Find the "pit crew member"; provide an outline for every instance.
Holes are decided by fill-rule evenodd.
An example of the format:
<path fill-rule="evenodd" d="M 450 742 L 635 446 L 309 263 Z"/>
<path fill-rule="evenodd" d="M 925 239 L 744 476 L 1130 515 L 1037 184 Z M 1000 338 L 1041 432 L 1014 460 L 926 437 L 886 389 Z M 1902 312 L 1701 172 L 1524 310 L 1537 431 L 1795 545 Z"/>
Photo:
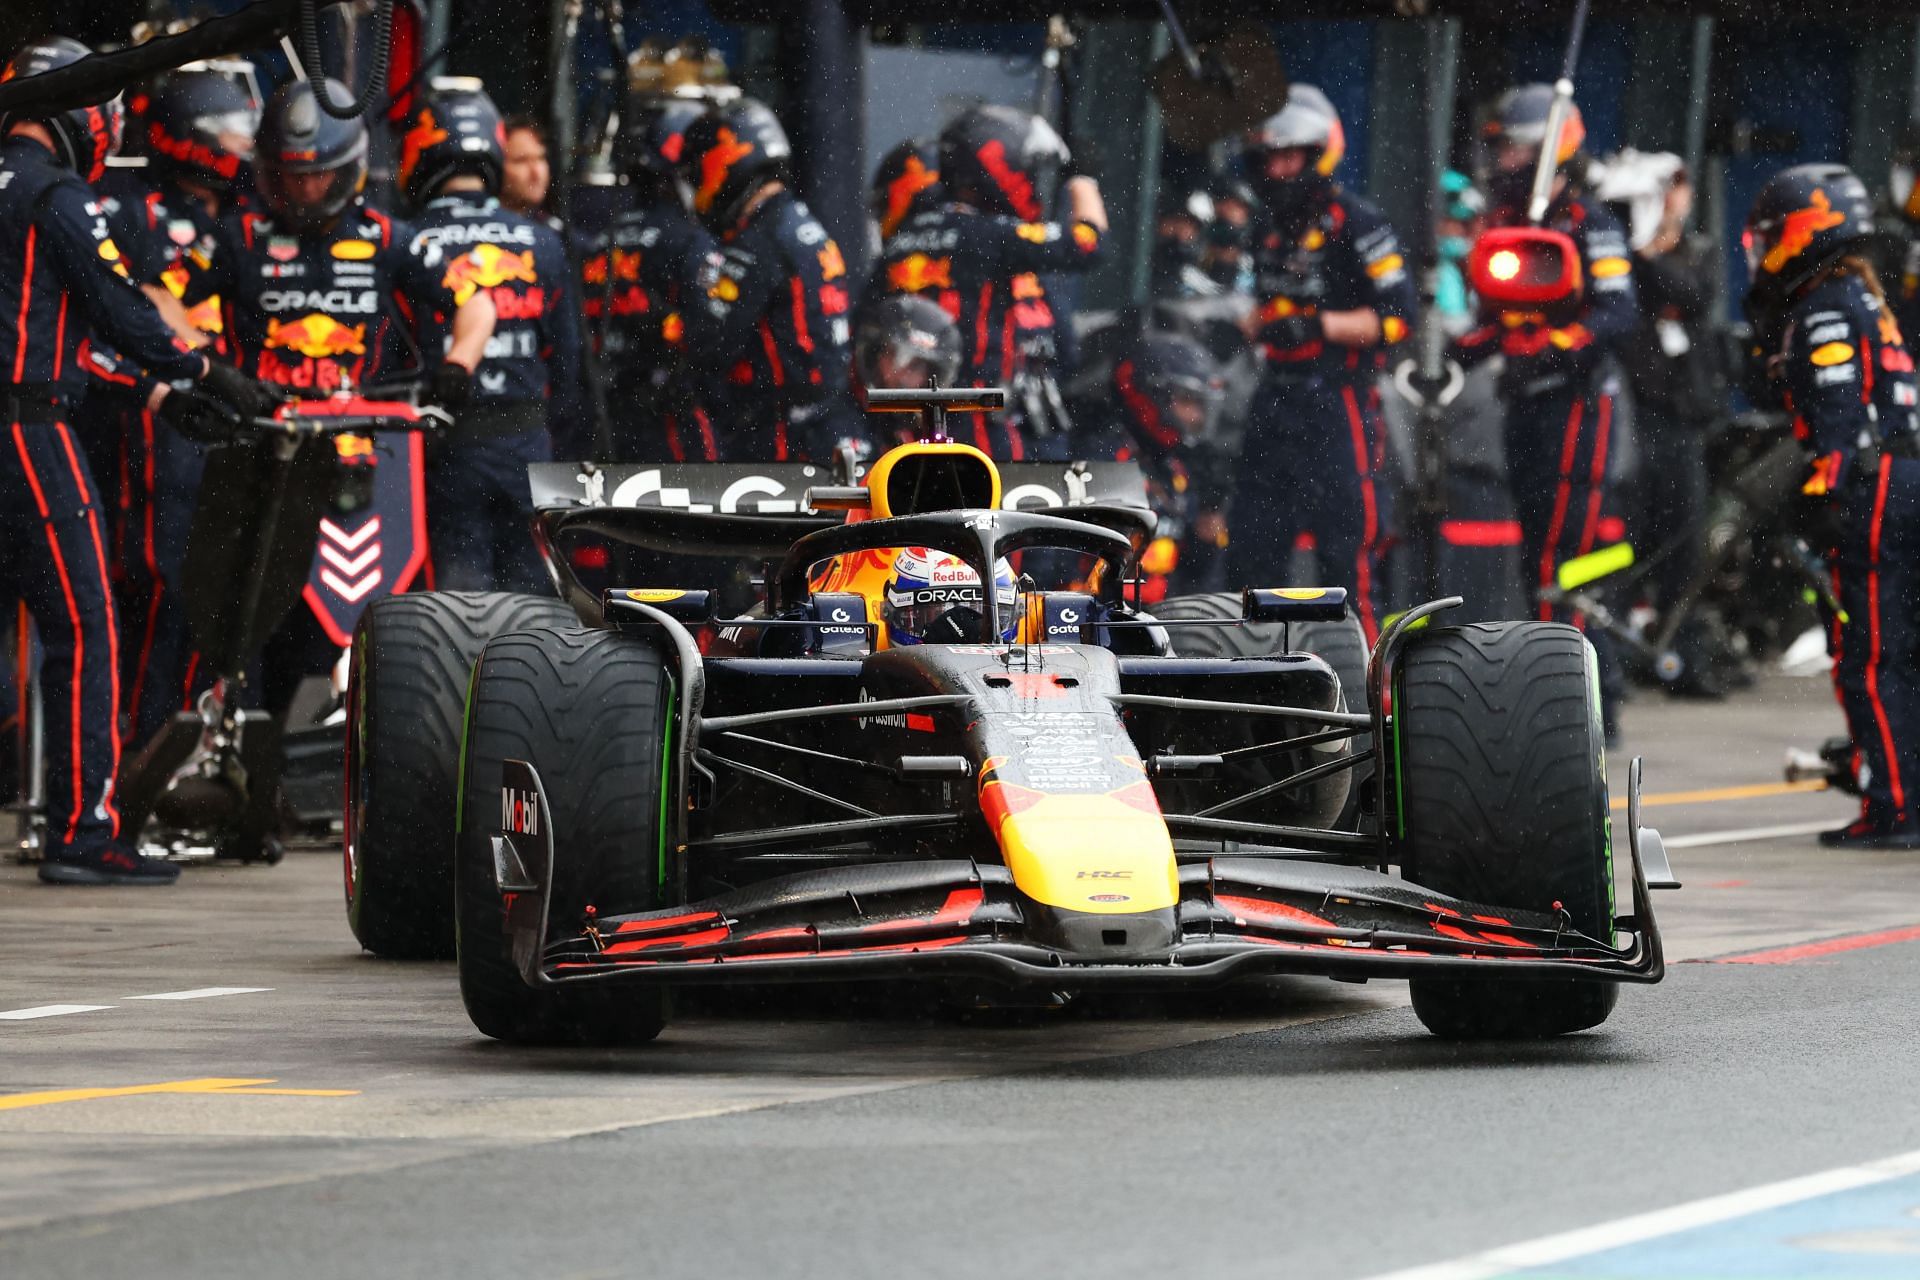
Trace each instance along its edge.
<path fill-rule="evenodd" d="M 1311 534 L 1321 575 L 1349 587 L 1354 610 L 1370 642 L 1378 633 L 1383 602 L 1382 558 L 1391 523 L 1391 486 L 1382 476 L 1386 442 L 1376 385 L 1389 347 L 1406 337 L 1416 304 L 1412 280 L 1398 236 L 1376 208 L 1333 181 L 1345 150 L 1343 126 L 1329 99 L 1311 85 L 1295 84 L 1283 109 L 1252 132 L 1244 160 L 1261 207 L 1261 224 L 1253 239 L 1256 308 L 1248 323 L 1264 359 L 1263 378 L 1252 403 L 1234 503 L 1233 573 L 1252 582 L 1283 569 L 1300 534 Z"/>
<path fill-rule="evenodd" d="M 266 212 L 227 215 L 204 250 L 188 254 L 189 280 L 181 300 L 190 307 L 212 295 L 220 296 L 225 333 L 242 368 L 290 393 L 316 397 L 405 373 L 411 355 L 405 323 L 445 325 L 451 342 L 430 366 L 431 397 L 451 406 L 466 402 L 496 319 L 490 288 L 476 288 L 458 304 L 444 282 L 452 267 L 447 261 L 431 267 L 408 251 L 412 230 L 360 200 L 367 172 L 367 133 L 361 120 L 338 121 L 320 111 L 309 85 L 292 81 L 277 91 L 266 107 L 256 152 L 259 190 Z M 302 612 L 274 637 L 267 654 L 262 691 L 268 711 L 283 712 L 302 677 L 331 664 L 336 652 Z M 332 86 L 336 101 L 349 96 L 344 86 Z"/>
<path fill-rule="evenodd" d="M 1055 317 L 1038 273 L 1073 274 L 1089 270 L 1101 260 L 1108 222 L 1099 186 L 1092 177 L 1076 173 L 1066 181 L 1067 219 L 1049 221 L 1047 207 L 1053 184 L 1071 164 L 1071 153 L 1055 131 L 1041 118 L 1007 107 L 989 106 L 967 110 L 941 131 L 938 170 L 947 202 L 909 217 L 885 245 L 871 288 L 885 293 L 915 293 L 934 300 L 955 319 L 964 343 L 963 384 L 1007 387 L 1011 406 L 1005 416 L 973 415 L 971 443 L 997 459 L 1015 461 L 1063 447 L 1066 413 L 1052 375 Z M 1034 438 L 1057 427 L 1061 430 L 1050 450 Z"/>
<path fill-rule="evenodd" d="M 1835 683 L 1858 756 L 1863 807 L 1854 822 L 1819 837 L 1826 847 L 1920 848 L 1915 788 L 1920 786 L 1920 435 L 1916 434 L 1916 387 L 1913 360 L 1863 248 L 1873 229 L 1870 197 L 1860 180 L 1844 166 L 1815 164 L 1784 169 L 1762 189 L 1747 220 L 1745 242 L 1752 280 L 1746 311 L 1766 340 L 1770 379 L 1811 459 L 1797 496 L 1803 528 L 1829 558 L 1841 611 L 1829 634 Z"/>
<path fill-rule="evenodd" d="M 120 141 L 121 109 L 118 101 L 55 112 L 20 107 L 0 118 L 0 342 L 8 365 L 0 393 L 11 444 L 0 464 L 0 521 L 5 521 L 0 587 L 24 602 L 39 628 L 46 733 L 47 857 L 38 874 L 45 882 L 71 884 L 157 884 L 176 879 L 176 866 L 141 856 L 123 837 L 112 792 L 121 757 L 119 632 L 109 582 L 107 542 L 97 489 L 68 421 L 88 378 L 82 350 L 96 332 L 149 378 L 148 405 L 199 431 L 218 421 L 205 396 L 187 386 L 196 381 L 245 415 L 269 412 L 276 397 L 236 370 L 191 349 L 174 335 L 150 299 L 132 282 L 89 181 L 97 180 Z M 13 55 L 0 80 L 42 74 L 88 57 L 87 46 L 62 38 L 32 43 Z"/>
<path fill-rule="evenodd" d="M 427 521 L 436 590 L 540 591 L 546 578 L 528 531 L 532 510 L 526 467 L 553 458 L 552 433 L 583 420 L 579 370 L 580 335 L 566 248 L 552 229 L 505 209 L 497 198 L 503 165 L 501 116 L 478 82 L 440 82 L 416 109 L 403 136 L 397 178 L 415 214 L 406 250 L 457 306 L 482 291 L 490 296 L 497 320 L 465 403 L 457 407 L 453 430 L 428 444 Z M 431 359 L 444 355 L 454 340 L 448 311 L 429 306 L 413 310 L 417 344 Z"/>
<path fill-rule="evenodd" d="M 605 378 L 611 461 L 719 461 L 719 444 L 713 424 L 699 403 L 688 360 L 685 317 L 686 294 L 718 249 L 715 239 L 691 216 L 676 166 L 684 148 L 686 127 L 706 109 L 701 101 L 671 98 L 650 103 L 636 119 L 624 122 L 614 161 L 634 194 L 634 208 L 621 213 L 591 248 L 583 266 L 583 304 L 590 344 Z"/>
<path fill-rule="evenodd" d="M 1141 601 L 1151 604 L 1171 594 L 1212 589 L 1228 543 L 1224 510 L 1229 468 L 1210 438 L 1212 424 L 1224 394 L 1224 378 L 1216 360 L 1195 340 L 1175 333 L 1145 332 L 1119 353 L 1108 376 L 1095 394 L 1071 402 L 1076 431 L 1075 458 L 1136 462 L 1145 476 L 1149 501 L 1159 523 L 1141 561 Z"/>
<path fill-rule="evenodd" d="M 685 311 L 687 344 L 725 459 L 826 461 L 841 442 L 864 444 L 867 431 L 850 395 L 850 279 L 842 250 L 788 186 L 790 144 L 775 115 L 760 102 L 743 98 L 696 118 L 686 128 L 680 162 L 696 217 L 720 242 L 698 274 Z"/>

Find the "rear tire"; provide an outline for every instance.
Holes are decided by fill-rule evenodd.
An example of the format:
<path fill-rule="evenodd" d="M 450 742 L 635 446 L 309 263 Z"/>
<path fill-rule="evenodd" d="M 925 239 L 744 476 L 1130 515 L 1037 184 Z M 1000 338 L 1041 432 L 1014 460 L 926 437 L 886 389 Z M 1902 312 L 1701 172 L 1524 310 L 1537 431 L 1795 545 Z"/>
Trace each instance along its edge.
<path fill-rule="evenodd" d="M 1337 621 L 1251 622 L 1235 627 L 1170 627 L 1167 633 L 1176 656 L 1210 658 L 1262 657 L 1289 652 L 1311 654 L 1322 659 L 1339 678 L 1344 711 L 1365 714 L 1368 710 L 1367 673 L 1371 652 L 1359 620 L 1349 615 Z M 1241 597 L 1224 592 L 1176 597 L 1153 608 L 1153 616 L 1160 620 L 1242 618 Z M 1364 759 L 1353 769 L 1345 805 L 1333 822 L 1334 830 L 1360 831 L 1363 807 L 1371 818 L 1374 772 L 1372 760 Z M 1355 755 L 1370 756 L 1373 736 L 1363 732 L 1350 739 L 1350 749 Z"/>
<path fill-rule="evenodd" d="M 1348 711 L 1367 711 L 1366 678 L 1370 650 L 1358 620 L 1349 616 L 1338 621 L 1254 622 L 1237 626 L 1169 628 L 1167 632 L 1176 656 L 1215 658 L 1260 657 L 1289 652 L 1315 654 L 1328 664 L 1339 678 Z M 1153 607 L 1150 611 L 1157 620 L 1239 620 L 1242 616 L 1241 597 L 1229 592 L 1174 597 Z M 1356 750 L 1364 749 L 1364 743 L 1356 743 Z"/>
<path fill-rule="evenodd" d="M 1402 821 L 1403 873 L 1416 884 L 1481 905 L 1551 912 L 1560 903 L 1577 930 L 1593 938 L 1612 940 L 1614 915 L 1611 835 L 1596 661 L 1589 642 L 1573 627 L 1537 622 L 1508 622 L 1431 630 L 1413 637 L 1398 664 L 1394 718 Z M 1411 984 L 1414 1010 L 1431 1032 L 1449 1039 L 1538 1039 L 1588 1029 L 1606 1021 L 1617 1000 L 1616 984 L 1574 980 L 1415 979 Z"/>
<path fill-rule="evenodd" d="M 462 998 L 475 1027 L 492 1038 L 528 1045 L 633 1045 L 653 1040 L 665 1025 L 669 1007 L 664 989 L 599 983 L 568 987 L 529 987 L 510 958 L 490 842 L 500 825 L 501 762 L 513 758 L 533 765 L 547 797 L 555 852 L 549 900 L 549 928 L 576 929 L 590 903 L 603 916 L 648 909 L 657 903 L 661 871 L 664 757 L 673 710 L 673 686 L 664 659 L 650 644 L 614 633 L 576 627 L 538 627 L 504 634 L 488 643 L 475 667 L 467 717 L 461 823 L 456 871 L 458 965 Z"/>
<path fill-rule="evenodd" d="M 363 948 L 380 956 L 404 960 L 453 957 L 453 871 L 461 723 L 471 669 L 488 639 L 500 632 L 544 623 L 573 625 L 576 615 L 560 600 L 502 593 L 410 593 L 377 599 L 365 612 L 355 632 L 348 697 L 345 835 L 345 892 L 349 924 Z"/>

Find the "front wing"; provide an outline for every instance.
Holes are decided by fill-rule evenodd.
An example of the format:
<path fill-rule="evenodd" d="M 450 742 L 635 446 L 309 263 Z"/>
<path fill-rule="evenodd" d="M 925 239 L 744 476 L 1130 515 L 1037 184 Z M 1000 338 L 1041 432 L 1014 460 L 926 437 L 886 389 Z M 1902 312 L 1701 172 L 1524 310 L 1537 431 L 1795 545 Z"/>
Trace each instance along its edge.
<path fill-rule="evenodd" d="M 630 915 L 584 917 L 576 928 L 549 935 L 547 895 L 553 851 L 540 823 L 535 832 L 498 835 L 495 851 L 515 963 L 527 983 L 538 986 L 613 981 L 676 985 L 894 979 L 946 979 L 1057 992 L 1196 988 L 1259 975 L 1308 974 L 1350 979 L 1449 976 L 1658 982 L 1664 973 L 1663 954 L 1635 841 L 1629 842 L 1633 910 L 1618 920 L 1613 940 L 1584 936 L 1563 915 L 1471 904 L 1370 869 L 1271 857 L 1221 856 L 1181 867 L 1177 935 L 1169 945 L 1143 953 L 1116 928 L 1108 937 L 1123 960 L 1040 944 L 1031 935 L 1023 902 L 1004 865 L 959 859 L 873 864 L 796 873 L 686 906 Z M 529 768 L 520 778 L 538 796 L 539 781 Z"/>

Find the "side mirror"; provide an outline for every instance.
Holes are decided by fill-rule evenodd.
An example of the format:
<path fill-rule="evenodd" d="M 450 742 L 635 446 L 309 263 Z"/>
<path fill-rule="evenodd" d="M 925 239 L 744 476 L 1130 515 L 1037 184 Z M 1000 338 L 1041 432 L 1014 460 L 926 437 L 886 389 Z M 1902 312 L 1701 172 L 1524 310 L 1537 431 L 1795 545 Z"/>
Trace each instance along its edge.
<path fill-rule="evenodd" d="M 1577 298 L 1583 286 L 1579 251 L 1570 237 L 1558 231 L 1529 226 L 1497 228 L 1486 231 L 1476 241 L 1467 261 L 1470 284 L 1481 299 L 1503 308 L 1536 308 Z"/>

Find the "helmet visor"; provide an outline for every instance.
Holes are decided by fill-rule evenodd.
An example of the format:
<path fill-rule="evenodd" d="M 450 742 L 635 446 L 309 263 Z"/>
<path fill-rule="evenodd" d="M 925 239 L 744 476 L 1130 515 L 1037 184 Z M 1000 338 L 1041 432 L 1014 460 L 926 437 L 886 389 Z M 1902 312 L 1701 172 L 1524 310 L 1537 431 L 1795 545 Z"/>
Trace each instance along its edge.
<path fill-rule="evenodd" d="M 324 223 L 340 213 L 361 190 L 367 173 L 364 156 L 326 170 L 289 167 L 271 161 L 260 165 L 258 182 L 262 198 L 273 213 L 301 225 Z"/>

